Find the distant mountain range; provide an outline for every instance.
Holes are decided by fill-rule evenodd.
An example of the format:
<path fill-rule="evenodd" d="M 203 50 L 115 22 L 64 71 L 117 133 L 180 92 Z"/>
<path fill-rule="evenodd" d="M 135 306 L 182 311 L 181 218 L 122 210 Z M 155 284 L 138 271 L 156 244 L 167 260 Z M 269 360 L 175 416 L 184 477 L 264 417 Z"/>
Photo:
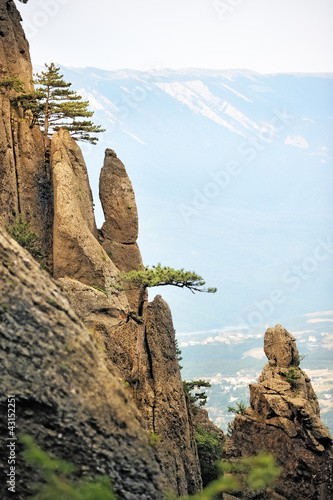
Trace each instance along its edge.
<path fill-rule="evenodd" d="M 310 367 L 332 370 L 333 326 L 332 296 L 333 260 L 333 173 L 332 169 L 333 143 L 333 74 L 291 74 L 261 75 L 251 71 L 239 70 L 222 71 L 201 69 L 139 71 L 62 68 L 65 78 L 90 102 L 95 121 L 107 129 L 96 146 L 83 145 L 95 199 L 97 223 L 102 226 L 103 216 L 98 202 L 98 178 L 106 147 L 113 148 L 125 165 L 133 184 L 139 210 L 140 246 L 145 264 L 158 263 L 194 270 L 203 275 L 208 285 L 219 287 L 216 295 L 197 294 L 164 288 L 161 292 L 170 305 L 184 353 L 184 372 L 187 377 L 226 375 L 231 370 L 234 374 L 251 361 L 258 372 L 265 361 L 243 356 L 246 350 L 257 354 L 262 347 L 264 328 L 280 323 L 291 332 L 303 332 L 298 339 L 308 357 Z M 192 336 L 201 342 L 192 346 L 183 340 Z M 218 338 L 225 331 L 229 332 L 230 344 Z M 322 397 L 330 400 L 329 386 Z M 231 345 L 238 355 L 230 356 Z M 248 339 L 239 343 L 241 333 Z"/>

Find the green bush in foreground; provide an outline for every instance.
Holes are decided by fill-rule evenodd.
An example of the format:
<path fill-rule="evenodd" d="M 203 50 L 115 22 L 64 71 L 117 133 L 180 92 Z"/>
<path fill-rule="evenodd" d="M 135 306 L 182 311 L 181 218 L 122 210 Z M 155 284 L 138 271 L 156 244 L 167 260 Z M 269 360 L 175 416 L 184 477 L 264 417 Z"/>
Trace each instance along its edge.
<path fill-rule="evenodd" d="M 268 454 L 259 454 L 258 456 L 241 459 L 238 463 L 232 464 L 223 460 L 220 466 L 221 474 L 219 478 L 211 483 L 200 492 L 194 496 L 182 497 L 182 500 L 215 500 L 220 493 L 227 492 L 234 492 L 246 489 L 253 491 L 264 491 L 274 485 L 274 481 L 280 476 L 280 470 L 276 465 L 273 456 Z M 175 496 L 169 495 L 169 500 L 175 500 Z"/>
<path fill-rule="evenodd" d="M 65 461 L 50 456 L 38 447 L 30 436 L 25 435 L 20 438 L 25 448 L 23 455 L 27 463 L 39 470 L 44 481 L 43 483 L 36 483 L 28 485 L 35 492 L 33 496 L 29 497 L 30 500 L 117 500 L 108 477 L 102 477 L 95 479 L 81 479 L 74 482 L 69 476 L 76 470 L 72 465 Z"/>

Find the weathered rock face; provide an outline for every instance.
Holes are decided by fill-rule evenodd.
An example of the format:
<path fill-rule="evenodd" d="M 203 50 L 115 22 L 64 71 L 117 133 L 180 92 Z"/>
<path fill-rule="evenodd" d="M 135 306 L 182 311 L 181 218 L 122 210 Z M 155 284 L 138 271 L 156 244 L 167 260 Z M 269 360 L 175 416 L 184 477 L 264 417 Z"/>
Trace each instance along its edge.
<path fill-rule="evenodd" d="M 53 172 L 54 198 L 54 223 L 53 238 L 54 278 L 73 278 L 87 285 L 103 290 L 116 301 L 115 307 L 123 311 L 128 306 L 125 294 L 117 292 L 112 286 L 116 281 L 118 270 L 98 241 L 98 235 L 94 217 L 92 196 L 86 166 L 80 149 L 67 130 L 61 130 L 53 135 L 51 151 L 51 161 Z"/>
<path fill-rule="evenodd" d="M 105 237 L 116 241 L 123 244 L 130 244 L 136 242 L 138 235 L 138 217 L 136 203 L 132 185 L 127 175 L 126 170 L 123 164 L 117 157 L 116 153 L 112 149 L 107 149 L 105 157 L 104 165 L 101 171 L 100 182 L 100 197 L 105 217 L 105 222 L 102 228 L 102 232 Z"/>
<path fill-rule="evenodd" d="M 32 89 L 31 79 L 32 75 L 29 51 L 29 45 L 25 37 L 25 35 L 20 23 L 22 19 L 13 1 L 14 0 L 0 0 L 0 27 L 1 31 L 0 46 L 0 68 L 2 75 L 11 76 L 18 78 L 24 82 L 27 91 Z"/>
<path fill-rule="evenodd" d="M 1 380 L 0 397 L 0 415 L 7 415 L 7 398 L 9 394 L 16 394 L 16 433 L 29 433 L 42 448 L 76 464 L 79 474 L 86 472 L 94 475 L 105 474 L 112 478 L 118 499 L 138 500 L 160 500 L 163 496 L 163 483 L 154 448 L 149 445 L 146 432 L 142 426 L 142 418 L 119 380 L 109 373 L 92 337 L 73 312 L 68 303 L 53 281 L 30 256 L 6 235 L 0 232 L 0 373 Z M 16 484 L 15 498 L 22 500 L 28 497 L 28 484 L 36 479 L 36 471 L 27 468 L 19 452 L 21 447 L 17 441 Z M 7 421 L 1 418 L 0 425 L 1 444 L 0 449 L 0 462 L 1 478 L 6 477 L 8 456 L 5 439 L 8 435 Z M 0 494 L 3 499 L 12 498 L 13 494 L 7 490 L 7 483 L 3 479 L 0 483 Z"/>
<path fill-rule="evenodd" d="M 104 165 L 101 171 L 99 187 L 100 196 L 105 218 L 105 222 L 100 232 L 100 240 L 103 247 L 119 270 L 122 272 L 127 272 L 135 269 L 139 269 L 142 265 L 142 260 L 139 248 L 136 242 L 138 235 L 138 216 L 134 193 L 131 182 L 128 176 L 124 165 L 117 157 L 116 153 L 112 149 L 107 149 L 105 153 Z M 131 309 L 136 310 L 138 306 L 138 299 L 139 293 L 135 290 L 127 290 L 126 293 Z"/>
<path fill-rule="evenodd" d="M 106 350 L 106 363 L 110 372 L 119 376 L 129 384 L 138 407 L 147 423 L 147 431 L 158 434 L 160 440 L 157 451 L 170 486 L 179 494 L 193 493 L 201 487 L 200 471 L 193 426 L 184 394 L 175 348 L 174 332 L 170 310 L 160 297 L 146 308 L 146 322 L 132 319 L 129 311 L 137 308 L 138 292 L 134 290 L 126 295 L 110 285 L 117 284 L 118 269 L 114 264 L 115 260 L 121 270 L 128 271 L 139 266 L 141 256 L 136 243 L 126 244 L 105 238 L 103 233 L 98 243 L 94 222 L 92 200 L 85 164 L 79 148 L 66 131 L 61 131 L 53 136 L 51 158 L 53 169 L 54 199 L 54 274 L 60 281 L 71 302 L 73 309 L 84 322 L 100 345 Z M 121 167 L 126 186 L 129 181 L 121 163 L 116 158 L 116 173 Z M 118 199 L 117 177 L 115 186 L 109 186 L 115 198 Z M 105 164 L 108 168 L 110 156 L 107 152 Z M 120 199 L 124 191 L 120 188 Z M 100 188 L 103 192 L 103 180 Z M 132 202 L 136 212 L 135 201 Z M 112 165 L 115 158 L 112 154 Z"/>
<path fill-rule="evenodd" d="M 299 357 L 294 338 L 278 324 L 275 328 L 268 329 L 265 335 L 265 352 L 269 360 L 260 377 L 258 383 L 250 385 L 250 406 L 243 415 L 237 415 L 234 422 L 231 442 L 228 446 L 229 457 L 253 455 L 262 450 L 266 450 L 274 454 L 282 470 L 282 474 L 277 484 L 277 492 L 288 500 L 325 500 L 333 497 L 333 456 L 332 439 L 327 429 L 321 422 L 318 400 L 307 375 L 298 367 Z"/>
<path fill-rule="evenodd" d="M 197 492 L 201 485 L 200 469 L 192 419 L 188 410 L 183 388 L 176 352 L 175 341 L 175 335 L 170 308 L 160 295 L 147 305 L 145 324 L 145 353 L 147 368 L 147 375 L 145 379 L 140 377 L 136 397 L 138 401 L 138 406 L 148 423 L 149 430 L 160 437 L 160 442 L 157 446 L 158 452 L 161 458 L 163 470 L 174 490 L 180 495 Z"/>
<path fill-rule="evenodd" d="M 299 366 L 300 360 L 295 338 L 280 325 L 276 325 L 276 328 L 269 328 L 266 332 L 264 340 L 264 351 L 270 365 L 284 367 Z"/>
<path fill-rule="evenodd" d="M 43 253 L 47 256 L 49 265 L 52 266 L 52 230 L 53 216 L 52 183 L 49 167 L 45 161 L 43 136 L 37 126 L 30 130 L 28 121 L 24 119 L 21 111 L 14 110 L 10 103 L 10 99 L 18 94 L 13 90 L 8 90 L 0 84 L 0 209 L 0 224 L 12 224 L 20 212 L 24 219 L 30 221 L 32 229 L 38 234 Z M 32 89 L 32 70 L 29 53 L 29 47 L 20 23 L 21 19 L 13 0 L 0 0 L 0 82 L 5 80 L 9 77 L 16 77 L 23 81 L 24 88 L 27 92 Z"/>
<path fill-rule="evenodd" d="M 158 436 L 157 452 L 162 465 L 162 469 L 170 487 L 179 495 L 197 492 L 201 486 L 201 477 L 192 419 L 184 393 L 176 352 L 174 331 L 170 309 L 159 295 L 146 307 L 144 323 L 135 321 L 127 317 L 112 326 L 109 319 L 101 312 L 89 312 L 81 301 L 73 302 L 78 293 L 73 290 L 70 294 L 74 308 L 90 329 L 94 336 L 105 348 L 108 367 L 112 373 L 117 373 L 129 385 L 129 389 L 146 423 L 147 431 Z M 77 282 L 72 281 L 71 286 L 77 288 Z M 69 279 L 64 287 L 68 291 Z"/>

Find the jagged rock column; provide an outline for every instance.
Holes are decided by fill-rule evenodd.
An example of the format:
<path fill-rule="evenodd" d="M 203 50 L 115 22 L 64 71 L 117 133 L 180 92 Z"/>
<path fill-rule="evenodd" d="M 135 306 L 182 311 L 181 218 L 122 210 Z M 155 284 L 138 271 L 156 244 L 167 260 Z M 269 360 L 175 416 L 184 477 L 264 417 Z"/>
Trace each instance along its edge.
<path fill-rule="evenodd" d="M 127 174 L 125 166 L 118 158 L 115 152 L 110 149 L 106 149 L 104 164 L 100 175 L 99 192 L 105 218 L 105 222 L 102 227 L 100 234 L 101 242 L 105 250 L 109 255 L 114 263 L 121 272 L 126 272 L 139 268 L 142 264 L 142 260 L 140 251 L 136 241 L 138 237 L 138 213 L 132 184 Z M 138 302 L 138 292 L 134 290 L 128 290 L 127 295 L 132 309 L 136 310 Z"/>
<path fill-rule="evenodd" d="M 242 415 L 237 415 L 232 425 L 232 438 L 227 447 L 227 457 L 232 458 L 253 455 L 265 450 L 274 454 L 282 470 L 282 474 L 277 484 L 277 492 L 287 500 L 326 500 L 333 497 L 333 456 L 332 439 L 327 428 L 321 422 L 318 401 L 309 378 L 299 367 L 300 360 L 295 340 L 282 326 L 278 325 L 274 328 L 268 329 L 265 334 L 264 348 L 269 364 L 265 366 L 257 384 L 250 384 L 250 406 Z"/>
<path fill-rule="evenodd" d="M 49 166 L 45 161 L 43 137 L 38 127 L 30 128 L 28 118 L 24 117 L 22 110 L 13 109 L 10 99 L 18 95 L 14 90 L 9 90 L 1 84 L 9 78 L 19 78 L 23 83 L 25 92 L 32 91 L 32 69 L 29 53 L 29 46 L 20 23 L 21 17 L 12 0 L 0 0 L 0 120 L 0 225 L 11 225 L 20 212 L 25 221 L 29 220 L 34 231 L 38 234 L 42 250 L 51 266 L 52 262 L 52 239 L 53 205 L 52 182 Z"/>
<path fill-rule="evenodd" d="M 101 323 L 106 331 L 124 320 L 129 310 L 128 302 L 125 293 L 116 289 L 118 270 L 99 242 L 97 229 L 94 216 L 92 196 L 86 167 L 81 150 L 67 130 L 61 130 L 53 135 L 51 151 L 51 161 L 53 173 L 54 195 L 54 219 L 53 242 L 54 264 L 54 277 L 61 280 L 63 286 L 67 293 L 76 312 L 84 318 L 88 327 L 94 328 Z"/>

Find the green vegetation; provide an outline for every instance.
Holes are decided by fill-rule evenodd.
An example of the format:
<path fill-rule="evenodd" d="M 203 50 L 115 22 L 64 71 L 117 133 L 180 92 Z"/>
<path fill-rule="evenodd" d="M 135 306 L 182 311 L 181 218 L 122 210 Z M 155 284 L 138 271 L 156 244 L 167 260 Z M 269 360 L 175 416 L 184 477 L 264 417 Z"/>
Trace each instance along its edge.
<path fill-rule="evenodd" d="M 151 267 L 147 266 L 141 270 L 135 270 L 121 274 L 121 280 L 129 282 L 136 288 L 140 288 L 141 286 L 150 287 L 163 286 L 170 285 L 182 288 L 189 288 L 193 293 L 200 292 L 214 293 L 218 290 L 215 288 L 204 288 L 205 282 L 202 277 L 193 272 L 182 269 L 178 270 L 158 264 Z"/>
<path fill-rule="evenodd" d="M 149 287 L 165 286 L 169 285 L 189 289 L 192 293 L 199 292 L 215 293 L 218 289 L 214 288 L 205 288 L 204 285 L 206 284 L 202 277 L 191 271 L 185 271 L 184 269 L 176 270 L 170 267 L 163 266 L 163 268 L 160 263 L 151 267 L 147 266 L 139 270 L 133 270 L 127 273 L 123 273 L 119 276 L 121 280 L 128 283 L 134 288 L 140 290 L 138 305 L 138 315 L 142 317 L 146 289 Z"/>
<path fill-rule="evenodd" d="M 7 77 L 6 79 L 2 80 L 0 80 L 0 87 L 5 88 L 5 90 L 14 90 L 19 93 L 24 91 L 23 86 L 23 81 L 18 78 L 14 77 Z"/>
<path fill-rule="evenodd" d="M 203 387 L 211 387 L 211 384 L 209 382 L 202 380 L 194 380 L 189 382 L 187 381 L 183 381 L 184 392 L 188 395 L 191 407 L 195 414 L 197 406 L 201 407 L 205 405 L 207 401 L 207 394 L 204 392 L 195 392 L 193 396 L 192 391 L 199 389 Z"/>
<path fill-rule="evenodd" d="M 222 457 L 222 445 L 217 434 L 209 431 L 200 426 L 196 426 L 195 436 L 197 444 L 199 459 L 203 483 L 204 488 L 212 481 L 218 479 L 220 472 L 218 461 L 221 461 Z"/>
<path fill-rule="evenodd" d="M 49 65 L 45 64 L 46 70 L 37 75 L 35 80 L 36 90 L 29 93 L 23 93 L 11 100 L 12 105 L 20 108 L 27 112 L 26 117 L 30 117 L 30 127 L 39 124 L 42 129 L 45 137 L 51 137 L 54 132 L 62 128 L 68 130 L 73 137 L 78 140 L 96 144 L 98 140 L 98 138 L 90 134 L 94 134 L 106 131 L 99 126 L 94 125 L 92 121 L 88 119 L 93 116 L 93 112 L 88 110 L 89 102 L 83 101 L 81 96 L 74 91 L 70 90 L 71 83 L 65 82 L 59 68 L 53 62 Z"/>
<path fill-rule="evenodd" d="M 244 414 L 246 410 L 247 407 L 246 406 L 241 400 L 240 402 L 236 402 L 236 407 L 230 406 L 228 406 L 228 412 L 230 412 L 236 414 Z"/>
<path fill-rule="evenodd" d="M 158 434 L 151 432 L 148 431 L 148 435 L 149 443 L 152 447 L 156 447 L 159 444 L 160 440 L 160 436 Z"/>
<path fill-rule="evenodd" d="M 102 293 L 108 297 L 108 293 L 104 290 L 96 286 L 92 285 L 92 289 L 93 288 L 98 291 Z"/>
<path fill-rule="evenodd" d="M 179 347 L 178 342 L 178 341 L 176 338 L 175 340 L 176 355 L 178 362 L 179 363 L 183 359 L 181 355 L 182 353 L 182 352 Z M 182 366 L 179 364 L 179 369 L 182 370 L 183 366 Z"/>
<path fill-rule="evenodd" d="M 286 380 L 291 386 L 292 390 L 297 390 L 299 386 L 299 382 L 298 381 L 301 377 L 300 369 L 298 367 L 292 366 L 285 373 Z"/>
<path fill-rule="evenodd" d="M 275 480 L 280 476 L 280 470 L 276 465 L 273 456 L 268 454 L 261 454 L 255 457 L 251 457 L 242 459 L 236 463 L 231 464 L 230 462 L 222 461 L 220 464 L 220 474 L 219 478 L 213 481 L 200 492 L 192 496 L 182 497 L 182 500 L 215 500 L 219 494 L 226 492 L 230 493 L 247 489 L 254 491 L 259 491 L 264 492 L 269 488 L 273 488 Z M 171 500 L 176 500 L 175 496 L 171 494 L 167 497 Z"/>
<path fill-rule="evenodd" d="M 32 256 L 35 259 L 41 264 L 45 258 L 41 251 L 40 247 L 37 246 L 38 242 L 38 237 L 35 232 L 31 231 L 30 227 L 31 223 L 24 220 L 21 213 L 15 220 L 11 226 L 6 225 L 5 227 L 9 235 L 19 243 L 19 245 L 26 249 Z"/>
<path fill-rule="evenodd" d="M 70 476 L 75 472 L 75 468 L 67 462 L 51 456 L 39 448 L 30 436 L 25 435 L 20 438 L 25 448 L 23 455 L 27 463 L 40 471 L 42 482 L 30 484 L 29 486 L 34 493 L 30 500 L 68 500 L 117 500 L 108 477 L 102 477 L 95 479 L 87 478 L 73 481 Z"/>

